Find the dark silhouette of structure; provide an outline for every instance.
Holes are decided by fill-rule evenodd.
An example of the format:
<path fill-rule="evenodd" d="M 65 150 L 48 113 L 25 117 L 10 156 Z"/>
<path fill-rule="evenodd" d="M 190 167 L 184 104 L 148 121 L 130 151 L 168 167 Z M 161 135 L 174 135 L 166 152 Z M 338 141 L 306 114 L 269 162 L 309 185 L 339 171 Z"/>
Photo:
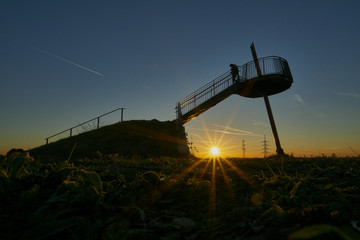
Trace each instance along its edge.
<path fill-rule="evenodd" d="M 266 159 L 268 152 L 268 143 L 267 145 L 268 141 L 266 139 L 266 135 L 264 135 L 263 148 L 264 159 L 265 157 Z"/>
<path fill-rule="evenodd" d="M 245 141 L 243 138 L 242 143 L 242 149 L 243 153 L 242 157 L 245 158 L 245 154 L 246 148 Z"/>
<path fill-rule="evenodd" d="M 233 81 L 233 77 L 234 71 L 230 70 L 176 103 L 176 107 L 177 121 L 179 125 L 183 125 L 215 105 L 233 94 L 237 94 L 244 97 L 253 98 L 263 97 L 264 99 L 274 137 L 278 154 L 285 154 L 281 146 L 277 131 L 268 96 L 276 94 L 286 90 L 292 86 L 293 78 L 288 63 L 285 59 L 277 56 L 270 56 L 258 59 L 253 42 L 250 47 L 252 52 L 253 60 L 241 66 L 236 66 L 238 69 L 238 81 Z"/>

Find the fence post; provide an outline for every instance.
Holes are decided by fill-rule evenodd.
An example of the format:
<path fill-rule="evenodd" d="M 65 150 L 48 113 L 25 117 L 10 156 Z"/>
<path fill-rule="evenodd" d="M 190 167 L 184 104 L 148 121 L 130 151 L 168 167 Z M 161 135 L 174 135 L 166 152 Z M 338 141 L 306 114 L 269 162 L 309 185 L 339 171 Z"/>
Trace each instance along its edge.
<path fill-rule="evenodd" d="M 121 122 L 123 122 L 123 112 L 124 108 L 121 108 Z"/>
<path fill-rule="evenodd" d="M 70 137 L 72 137 L 72 128 L 70 128 Z"/>
<path fill-rule="evenodd" d="M 98 116 L 97 121 L 97 129 L 99 129 L 100 116 L 99 118 Z"/>

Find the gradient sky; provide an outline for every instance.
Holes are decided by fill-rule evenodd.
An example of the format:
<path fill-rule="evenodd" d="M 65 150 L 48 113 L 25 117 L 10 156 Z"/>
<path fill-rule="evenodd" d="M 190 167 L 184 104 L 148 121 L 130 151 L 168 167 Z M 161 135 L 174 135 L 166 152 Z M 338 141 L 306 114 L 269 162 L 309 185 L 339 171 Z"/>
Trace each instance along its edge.
<path fill-rule="evenodd" d="M 282 146 L 285 152 L 297 156 L 326 155 L 351 156 L 356 155 L 350 148 L 360 153 L 360 30 L 360 4 L 359 0 L 347 1 L 239 1 L 189 1 L 150 0 L 136 1 L 8 1 L 0 2 L 0 153 L 4 154 L 13 147 L 28 149 L 45 143 L 44 138 L 119 107 L 125 107 L 124 120 L 146 119 L 175 120 L 175 105 L 177 101 L 229 70 L 229 63 L 241 65 L 252 60 L 250 44 L 255 42 L 258 58 L 272 55 L 284 57 L 289 63 L 295 82 L 289 90 L 269 97 Z M 275 147 L 263 98 L 252 99 L 233 95 L 185 125 L 190 140 L 197 149 L 200 156 L 208 154 L 210 145 L 217 144 L 224 156 L 242 156 L 242 141 L 245 141 L 246 157 L 262 156 L 264 135 L 266 135 L 269 154 L 275 153 Z M 120 120 L 119 113 L 115 113 L 103 122 L 110 123 Z"/>

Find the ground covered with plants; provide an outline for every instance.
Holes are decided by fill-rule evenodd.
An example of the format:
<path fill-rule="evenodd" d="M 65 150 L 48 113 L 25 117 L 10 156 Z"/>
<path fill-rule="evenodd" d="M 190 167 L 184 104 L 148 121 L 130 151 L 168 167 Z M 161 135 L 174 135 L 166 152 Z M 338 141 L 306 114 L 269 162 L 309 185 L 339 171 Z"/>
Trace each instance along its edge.
<path fill-rule="evenodd" d="M 294 158 L 290 157 L 262 159 L 181 159 L 161 157 L 157 158 L 128 158 L 98 153 L 95 158 L 70 158 L 61 162 L 40 161 L 29 156 L 25 153 L 14 153 L 6 158 L 2 158 L 0 164 L 0 231 L 1 239 L 159 239 L 167 240 L 184 239 L 354 239 L 360 239 L 359 225 L 360 217 L 360 179 L 359 158 Z"/>

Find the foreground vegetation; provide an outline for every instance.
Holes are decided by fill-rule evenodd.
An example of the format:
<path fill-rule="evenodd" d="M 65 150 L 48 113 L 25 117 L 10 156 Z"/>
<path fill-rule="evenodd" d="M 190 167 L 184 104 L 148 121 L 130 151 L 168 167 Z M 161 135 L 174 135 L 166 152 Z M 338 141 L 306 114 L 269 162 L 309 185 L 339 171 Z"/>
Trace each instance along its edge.
<path fill-rule="evenodd" d="M 126 158 L 98 153 L 95 159 L 69 159 L 62 162 L 40 161 L 22 153 L 15 153 L 0 162 L 0 230 L 2 239 L 190 239 L 360 239 L 360 233 L 357 225 L 360 218 L 360 179 L 359 158 L 285 158 L 261 159 L 211 159 L 139 158 Z"/>

